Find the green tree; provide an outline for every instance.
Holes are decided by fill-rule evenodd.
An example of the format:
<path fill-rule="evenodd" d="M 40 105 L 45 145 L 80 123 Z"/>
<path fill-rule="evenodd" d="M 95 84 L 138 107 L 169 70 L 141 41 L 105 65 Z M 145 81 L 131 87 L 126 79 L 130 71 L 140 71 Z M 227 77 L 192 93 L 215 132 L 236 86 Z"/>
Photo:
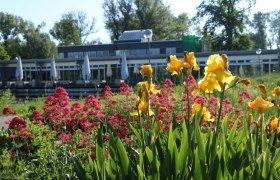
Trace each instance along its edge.
<path fill-rule="evenodd" d="M 3 44 L 5 48 L 6 47 L 8 46 L 8 41 L 12 39 L 17 39 L 25 32 L 27 27 L 28 27 L 28 22 L 23 20 L 21 17 L 6 13 L 2 12 L 0 12 L 0 40 L 3 40 Z"/>
<path fill-rule="evenodd" d="M 55 44 L 51 40 L 48 34 L 41 32 L 41 28 L 44 27 L 45 23 L 42 23 L 36 27 L 31 21 L 27 21 L 18 16 L 6 13 L 0 12 L 0 39 L 3 43 L 3 49 L 7 52 L 8 57 L 5 56 L 5 59 L 13 59 L 18 56 L 20 56 L 23 58 L 47 58 L 55 54 L 56 54 L 56 48 Z"/>
<path fill-rule="evenodd" d="M 117 1 L 111 0 L 105 0 L 103 4 L 104 13 L 105 25 L 106 29 L 110 32 L 111 40 L 114 41 L 114 40 L 118 40 L 122 32 L 126 30 L 131 30 L 136 29 L 135 18 L 135 9 L 133 9 L 133 0 L 121 0 Z"/>
<path fill-rule="evenodd" d="M 123 32 L 127 30 L 144 29 L 153 29 L 153 40 L 176 39 L 180 39 L 183 33 L 188 32 L 189 25 L 190 21 L 187 14 L 181 14 L 177 17 L 173 15 L 168 6 L 164 5 L 161 0 L 117 0 L 105 0 L 103 5 L 106 29 L 110 32 L 112 40 L 117 40 L 121 34 Z"/>
<path fill-rule="evenodd" d="M 272 48 L 272 46 L 280 46 L 280 10 L 276 11 L 272 11 L 270 14 L 269 12 L 269 18 L 268 23 L 269 31 L 271 34 L 270 41 L 269 39 L 270 43 L 270 47 Z"/>
<path fill-rule="evenodd" d="M 193 20 L 189 18 L 189 16 L 185 13 L 181 13 L 183 14 L 179 14 L 178 17 L 173 16 L 173 22 L 172 20 L 173 25 L 171 26 L 173 33 L 169 33 L 170 37 L 169 39 L 181 39 L 182 35 L 185 34 L 190 34 L 190 27 L 192 24 L 192 22 Z"/>
<path fill-rule="evenodd" d="M 31 26 L 30 23 L 22 19 L 21 17 L 13 15 L 8 13 L 0 12 L 0 39 L 3 43 L 3 47 L 9 56 L 12 59 L 19 55 L 21 50 L 21 42 L 23 34 L 26 30 L 27 28 Z"/>
<path fill-rule="evenodd" d="M 3 60 L 10 60 L 10 57 L 2 44 L 0 44 L 0 59 Z"/>
<path fill-rule="evenodd" d="M 207 43 L 211 45 L 212 50 L 234 50 L 234 46 L 235 38 L 240 39 L 239 36 L 243 33 L 248 15 L 245 13 L 251 8 L 254 3 L 255 5 L 255 0 L 249 0 L 245 2 L 241 0 L 203 0 L 198 7 L 197 17 L 201 20 L 205 20 L 205 23 L 203 27 L 203 33 L 204 39 Z M 247 50 L 250 47 L 246 47 Z"/>
<path fill-rule="evenodd" d="M 51 40 L 49 35 L 47 33 L 43 33 L 38 29 L 35 29 L 31 30 L 24 35 L 25 41 L 22 46 L 22 50 L 21 57 L 24 58 L 48 58 L 52 56 L 57 54 L 57 49 L 55 43 Z"/>
<path fill-rule="evenodd" d="M 242 34 L 240 35 L 236 38 L 234 39 L 233 44 L 233 49 L 236 50 L 248 50 L 253 48 L 254 42 L 253 42 L 250 34 Z"/>
<path fill-rule="evenodd" d="M 266 26 L 266 21 L 268 18 L 268 14 L 262 13 L 263 12 L 258 12 L 254 14 L 253 21 L 251 23 L 252 28 L 256 31 L 253 35 L 252 33 L 252 39 L 254 43 L 254 44 L 253 48 L 256 49 L 260 48 L 262 49 L 266 49 L 267 47 L 267 43 Z"/>
<path fill-rule="evenodd" d="M 50 30 L 50 34 L 56 39 L 59 41 L 59 45 L 78 45 L 85 44 L 89 35 L 95 32 L 95 21 L 94 17 L 91 21 L 87 20 L 87 18 L 86 14 L 81 11 L 77 11 L 79 12 L 69 12 L 65 14 L 63 14 L 61 20 L 55 23 L 53 28 Z"/>

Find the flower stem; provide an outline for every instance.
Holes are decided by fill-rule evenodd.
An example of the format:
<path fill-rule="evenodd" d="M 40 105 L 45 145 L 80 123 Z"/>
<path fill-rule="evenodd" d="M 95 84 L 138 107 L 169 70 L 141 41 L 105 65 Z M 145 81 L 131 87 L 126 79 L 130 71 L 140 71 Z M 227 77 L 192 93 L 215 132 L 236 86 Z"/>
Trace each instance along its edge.
<path fill-rule="evenodd" d="M 224 98 L 225 88 L 223 87 L 221 92 L 220 99 L 220 105 L 218 113 L 217 121 L 216 122 L 216 126 L 215 133 L 218 134 L 218 131 L 221 117 L 222 107 L 223 100 Z"/>

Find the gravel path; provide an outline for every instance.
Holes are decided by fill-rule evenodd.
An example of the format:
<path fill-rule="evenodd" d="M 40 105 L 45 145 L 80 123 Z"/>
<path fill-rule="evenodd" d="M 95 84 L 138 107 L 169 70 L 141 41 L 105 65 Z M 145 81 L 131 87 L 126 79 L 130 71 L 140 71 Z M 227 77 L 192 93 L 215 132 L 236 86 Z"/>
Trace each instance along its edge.
<path fill-rule="evenodd" d="M 4 123 L 7 121 L 17 116 L 13 115 L 10 115 L 8 116 L 0 116 L 0 129 L 2 129 L 2 127 L 7 128 L 8 128 L 8 124 Z"/>

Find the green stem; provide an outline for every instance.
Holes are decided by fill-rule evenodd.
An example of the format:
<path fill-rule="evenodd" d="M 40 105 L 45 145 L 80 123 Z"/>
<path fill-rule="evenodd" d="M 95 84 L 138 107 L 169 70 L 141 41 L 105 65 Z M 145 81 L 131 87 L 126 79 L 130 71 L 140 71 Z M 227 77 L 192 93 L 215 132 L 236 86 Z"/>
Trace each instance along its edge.
<path fill-rule="evenodd" d="M 187 101 L 188 113 L 187 111 L 188 115 L 187 113 L 188 118 L 187 119 L 187 124 L 188 136 L 190 139 L 190 133 L 189 135 L 190 129 L 190 101 L 188 89 L 188 76 L 186 79 L 186 88 L 185 86 L 186 90 L 187 96 Z"/>
<path fill-rule="evenodd" d="M 218 115 L 216 123 L 216 128 L 213 136 L 213 140 L 211 146 L 210 156 L 209 161 L 210 159 L 209 165 L 210 169 L 209 174 L 210 172 L 210 177 L 212 177 L 212 169 L 216 167 L 213 167 L 213 163 L 215 158 L 215 155 L 214 155 L 216 151 L 216 143 L 218 136 L 219 127 L 221 117 L 222 107 L 223 100 L 225 91 L 225 89 L 223 86 L 221 90 L 220 101 L 220 105 L 218 113 Z"/>
<path fill-rule="evenodd" d="M 220 107 L 219 108 L 217 120 L 215 132 L 216 133 L 215 137 L 218 133 L 218 131 L 221 117 L 222 107 L 223 100 L 224 98 L 225 88 L 223 87 L 221 92 L 220 101 Z"/>
<path fill-rule="evenodd" d="M 255 151 L 255 157 L 257 157 L 258 149 L 258 141 L 259 143 L 258 139 L 259 135 L 258 136 L 259 132 L 259 128 L 257 124 L 256 134 L 256 138 Z"/>

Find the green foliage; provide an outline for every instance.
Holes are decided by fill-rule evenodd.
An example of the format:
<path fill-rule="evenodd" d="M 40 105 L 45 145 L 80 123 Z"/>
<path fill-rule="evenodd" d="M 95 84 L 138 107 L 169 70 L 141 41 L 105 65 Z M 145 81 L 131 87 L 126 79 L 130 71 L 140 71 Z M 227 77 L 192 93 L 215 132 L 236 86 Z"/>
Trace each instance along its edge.
<path fill-rule="evenodd" d="M 59 45 L 77 45 L 86 44 L 86 38 L 95 31 L 95 21 L 94 17 L 91 21 L 87 21 L 87 17 L 86 14 L 81 11 L 80 11 L 76 13 L 74 12 L 69 12 L 65 14 L 63 14 L 61 20 L 55 23 L 53 27 L 50 31 L 50 33 L 53 37 L 59 41 Z"/>
<path fill-rule="evenodd" d="M 8 89 L 9 90 L 2 91 L 0 95 L 0 109 L 3 110 L 3 108 L 8 107 L 6 106 L 11 106 L 14 99 L 14 98 L 11 91 Z"/>
<path fill-rule="evenodd" d="M 123 31 L 139 29 L 153 29 L 153 40 L 174 39 L 181 39 L 182 33 L 189 33 L 189 26 L 191 22 L 190 18 L 188 17 L 186 13 L 180 14 L 177 17 L 173 15 L 168 6 L 163 5 L 161 0 L 150 1 L 152 0 L 144 0 L 138 1 L 126 0 L 116 1 L 106 0 L 103 4 L 104 11 L 105 25 L 106 29 L 111 33 L 111 40 L 118 40 L 120 35 Z"/>
<path fill-rule="evenodd" d="M 252 36 L 252 38 L 254 42 L 254 49 L 259 49 L 257 48 L 266 49 L 267 47 L 267 38 L 266 29 L 267 25 L 268 14 L 262 13 L 260 12 L 258 12 L 254 14 L 254 17 L 252 22 L 252 26 L 255 30 L 256 31 Z"/>
<path fill-rule="evenodd" d="M 7 52 L 4 48 L 2 44 L 0 44 L 0 60 L 10 60 L 10 57 Z"/>
<path fill-rule="evenodd" d="M 22 50 L 21 57 L 24 58 L 29 59 L 27 58 L 32 58 L 36 57 L 37 58 L 43 58 L 41 59 L 52 57 L 52 56 L 57 54 L 57 49 L 55 43 L 52 41 L 51 40 L 48 34 L 40 32 L 39 30 L 30 30 L 29 32 L 24 35 L 25 41 L 22 46 Z"/>
<path fill-rule="evenodd" d="M 268 24 L 270 33 L 272 34 L 274 34 L 270 37 L 269 42 L 271 48 L 274 44 L 275 45 L 279 47 L 280 43 L 280 12 L 279 10 L 277 11 L 273 11 L 269 14 L 269 18 L 268 22 L 269 22 Z"/>
<path fill-rule="evenodd" d="M 18 16 L 2 12 L 0 12 L 0 39 L 3 39 L 3 43 L 4 51 L 0 46 L 0 59 L 13 59 L 18 56 L 25 58 L 47 58 L 51 56 L 56 54 L 56 47 L 54 43 L 50 38 L 48 34 L 40 32 L 41 28 L 43 27 L 44 23 L 35 27 L 33 23 L 25 20 Z M 4 54 L 6 50 L 7 54 Z"/>
<path fill-rule="evenodd" d="M 211 45 L 211 50 L 215 51 L 216 50 L 234 50 L 234 42 L 236 38 L 240 38 L 240 36 L 243 32 L 245 27 L 245 23 L 247 16 L 246 12 L 247 12 L 255 2 L 255 0 L 250 0 L 245 3 L 240 0 L 229 1 L 225 0 L 220 1 L 218 0 L 203 0 L 201 4 L 198 7 L 197 17 L 201 19 L 205 17 L 207 18 L 205 23 L 203 27 L 203 32 L 204 38 L 206 43 Z M 249 47 L 244 48 L 249 50 Z M 242 6 L 239 5 L 242 4 Z"/>

